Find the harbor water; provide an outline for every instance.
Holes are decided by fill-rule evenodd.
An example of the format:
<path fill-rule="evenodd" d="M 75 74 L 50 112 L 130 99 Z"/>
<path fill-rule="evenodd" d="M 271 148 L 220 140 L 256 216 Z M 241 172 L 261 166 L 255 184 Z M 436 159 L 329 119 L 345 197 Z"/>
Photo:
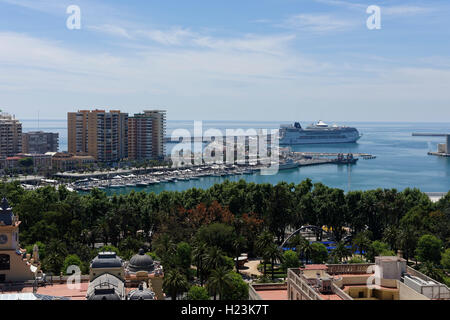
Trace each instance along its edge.
<path fill-rule="evenodd" d="M 107 194 L 120 193 L 126 193 L 132 190 L 158 193 L 165 190 L 181 191 L 191 188 L 208 188 L 227 179 L 233 181 L 244 179 L 249 182 L 275 184 L 282 181 L 298 183 L 309 177 L 314 182 L 321 182 L 331 187 L 336 187 L 345 190 L 364 190 L 380 188 L 394 188 L 402 190 L 408 187 L 416 187 L 425 192 L 446 192 L 450 190 L 450 158 L 427 155 L 428 151 L 436 151 L 438 143 L 444 143 L 444 137 L 436 137 L 412 136 L 413 132 L 427 132 L 446 133 L 450 132 L 450 123 L 397 123 L 339 122 L 338 124 L 356 127 L 363 136 L 356 144 L 345 144 L 301 145 L 292 147 L 293 151 L 307 152 L 354 153 L 366 153 L 375 155 L 376 159 L 365 160 L 361 159 L 354 165 L 345 165 L 327 164 L 280 171 L 275 175 L 266 176 L 258 174 L 221 177 L 203 177 L 198 180 L 181 181 L 168 183 L 162 183 L 140 188 L 135 187 L 107 190 Z M 67 150 L 67 120 L 42 120 L 38 121 L 34 120 L 22 120 L 24 132 L 40 130 L 60 133 L 60 150 Z M 287 124 L 291 122 L 254 122 L 232 121 L 203 121 L 203 131 L 212 128 L 222 130 L 224 134 L 226 129 L 277 129 L 282 124 Z M 174 129 L 186 129 L 193 133 L 193 121 L 168 121 L 167 128 L 168 137 Z M 170 153 L 175 144 L 167 144 L 167 153 Z M 302 125 L 307 125 L 313 121 L 302 121 Z"/>

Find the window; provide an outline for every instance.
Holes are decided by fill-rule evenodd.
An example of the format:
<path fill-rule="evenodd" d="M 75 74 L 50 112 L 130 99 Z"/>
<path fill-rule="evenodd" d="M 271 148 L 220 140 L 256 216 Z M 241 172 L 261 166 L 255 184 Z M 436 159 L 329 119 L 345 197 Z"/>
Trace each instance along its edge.
<path fill-rule="evenodd" d="M 5 282 L 6 278 L 6 275 L 4 274 L 0 274 L 0 283 L 1 283 Z"/>
<path fill-rule="evenodd" d="M 0 270 L 10 270 L 10 256 L 6 254 L 1 254 L 0 257 Z"/>

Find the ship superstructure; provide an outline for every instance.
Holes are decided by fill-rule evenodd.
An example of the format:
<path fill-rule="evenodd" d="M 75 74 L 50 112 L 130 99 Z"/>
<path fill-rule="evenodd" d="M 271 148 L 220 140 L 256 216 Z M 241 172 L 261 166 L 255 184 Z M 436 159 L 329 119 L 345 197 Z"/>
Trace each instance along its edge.
<path fill-rule="evenodd" d="M 282 145 L 311 144 L 323 144 L 346 143 L 355 143 L 361 136 L 356 128 L 352 127 L 334 125 L 330 126 L 319 119 L 318 123 L 314 123 L 303 129 L 298 121 L 291 125 L 282 125 L 280 129 L 280 139 L 279 144 Z"/>

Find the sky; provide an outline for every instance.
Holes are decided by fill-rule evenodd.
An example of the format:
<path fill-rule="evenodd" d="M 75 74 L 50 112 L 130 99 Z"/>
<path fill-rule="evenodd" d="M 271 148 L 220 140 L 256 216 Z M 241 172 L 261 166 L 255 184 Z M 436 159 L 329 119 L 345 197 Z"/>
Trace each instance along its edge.
<path fill-rule="evenodd" d="M 24 119 L 65 119 L 67 112 L 82 109 L 118 109 L 131 114 L 150 108 L 166 109 L 168 120 L 300 121 L 304 120 L 361 121 L 450 122 L 450 1 L 446 0 L 194 0 L 124 0 L 0 0 L 0 109 Z M 370 30 L 366 23 L 371 14 L 366 11 L 371 4 L 380 7 L 381 29 Z M 80 7 L 80 29 L 68 29 L 67 22 L 72 13 L 66 10 L 71 4 Z"/>

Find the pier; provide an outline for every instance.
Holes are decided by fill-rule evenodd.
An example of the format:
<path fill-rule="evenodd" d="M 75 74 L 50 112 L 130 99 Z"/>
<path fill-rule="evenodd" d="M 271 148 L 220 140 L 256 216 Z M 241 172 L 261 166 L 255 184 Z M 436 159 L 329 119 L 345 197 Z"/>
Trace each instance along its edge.
<path fill-rule="evenodd" d="M 449 135 L 450 135 L 450 134 L 434 133 L 412 133 L 412 136 L 426 136 L 441 137 L 445 137 Z"/>
<path fill-rule="evenodd" d="M 438 156 L 445 157 L 450 157 L 450 133 L 412 133 L 412 136 L 424 136 L 441 137 L 445 137 L 446 139 L 446 143 L 442 144 L 438 144 L 438 148 L 437 152 L 428 152 L 428 155 Z"/>
<path fill-rule="evenodd" d="M 343 156 L 353 155 L 354 157 L 358 157 L 370 159 L 374 159 L 377 157 L 373 155 L 366 153 L 336 153 L 316 152 L 293 152 L 294 154 L 299 155 L 305 157 L 336 157 L 340 154 L 345 155 Z"/>
<path fill-rule="evenodd" d="M 300 167 L 304 166 L 308 166 L 326 164 L 330 164 L 335 163 L 335 159 L 319 159 L 315 158 L 317 159 L 301 159 L 297 161 L 296 161 L 299 165 Z"/>

